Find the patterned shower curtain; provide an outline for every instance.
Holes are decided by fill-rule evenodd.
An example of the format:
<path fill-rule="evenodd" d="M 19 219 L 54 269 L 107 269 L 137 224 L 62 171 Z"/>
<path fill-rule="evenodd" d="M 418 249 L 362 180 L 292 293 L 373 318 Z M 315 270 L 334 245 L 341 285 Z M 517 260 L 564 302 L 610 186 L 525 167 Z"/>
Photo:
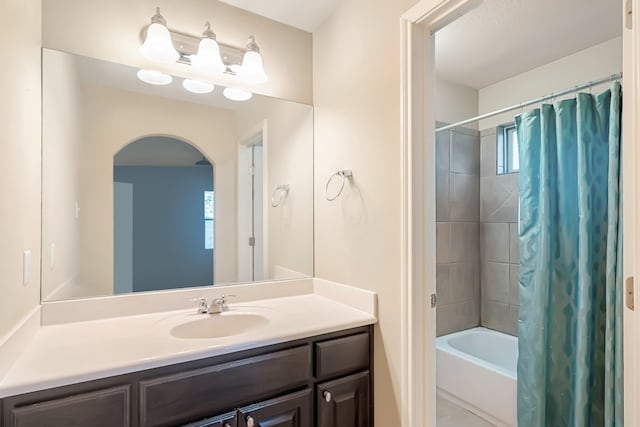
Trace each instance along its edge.
<path fill-rule="evenodd" d="M 598 95 L 579 93 L 576 98 L 556 102 L 516 117 L 520 167 L 520 290 L 518 382 L 518 427 L 618 427 L 623 425 L 622 306 L 622 246 L 620 154 L 621 86 L 616 82 L 610 89 Z"/>

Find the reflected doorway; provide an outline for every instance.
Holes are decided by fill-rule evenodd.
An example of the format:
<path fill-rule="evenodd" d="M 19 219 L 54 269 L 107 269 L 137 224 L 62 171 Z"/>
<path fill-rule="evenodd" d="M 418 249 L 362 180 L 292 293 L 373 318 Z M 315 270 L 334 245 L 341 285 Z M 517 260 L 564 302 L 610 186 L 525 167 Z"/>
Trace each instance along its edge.
<path fill-rule="evenodd" d="M 214 281 L 215 215 L 214 165 L 197 149 L 190 144 L 176 138 L 163 136 L 149 136 L 134 141 L 126 146 L 114 156 L 113 178 L 114 184 L 114 294 L 212 285 Z"/>

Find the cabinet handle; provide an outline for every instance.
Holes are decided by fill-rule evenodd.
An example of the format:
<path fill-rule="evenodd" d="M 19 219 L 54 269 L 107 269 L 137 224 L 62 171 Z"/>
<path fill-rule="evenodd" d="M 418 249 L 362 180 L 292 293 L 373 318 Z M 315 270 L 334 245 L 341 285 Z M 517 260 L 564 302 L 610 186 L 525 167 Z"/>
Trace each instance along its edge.
<path fill-rule="evenodd" d="M 325 392 L 324 390 L 323 396 L 326 402 L 329 403 L 331 402 L 332 397 L 331 393 L 327 390 Z"/>
<path fill-rule="evenodd" d="M 247 427 L 253 427 L 255 426 L 255 422 L 253 418 L 250 416 L 248 416 L 246 420 Z"/>

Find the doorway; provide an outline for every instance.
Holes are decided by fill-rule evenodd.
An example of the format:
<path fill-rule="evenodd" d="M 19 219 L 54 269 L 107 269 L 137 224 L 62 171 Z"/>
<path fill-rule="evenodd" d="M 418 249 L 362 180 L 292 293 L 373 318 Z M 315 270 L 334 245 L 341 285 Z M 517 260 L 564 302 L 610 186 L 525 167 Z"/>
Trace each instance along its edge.
<path fill-rule="evenodd" d="M 437 32 L 467 13 L 483 5 L 476 1 L 455 1 L 437 2 L 424 0 L 403 15 L 403 134 L 405 183 L 404 187 L 405 225 L 404 257 L 406 268 L 403 299 L 405 317 L 403 326 L 404 336 L 403 400 L 406 404 L 403 419 L 403 425 L 421 425 L 436 426 L 436 304 L 429 308 L 430 295 L 436 295 L 438 249 L 436 245 L 437 199 L 437 180 L 434 171 L 438 169 L 435 130 L 439 104 L 431 95 L 436 89 L 436 42 Z M 625 235 L 632 234 L 635 212 L 629 210 L 628 189 L 635 186 L 634 177 L 627 172 L 623 177 L 625 189 Z M 631 310 L 625 309 L 625 360 L 633 360 L 634 347 L 626 343 L 635 343 L 634 328 L 630 321 L 636 321 Z M 625 74 L 633 77 L 635 62 L 630 60 L 635 48 L 631 43 L 631 30 L 623 29 Z M 625 241 L 625 278 L 633 274 L 632 263 L 628 258 L 631 253 L 627 237 Z M 635 96 L 635 87 L 625 81 L 625 115 L 629 114 L 629 99 Z M 627 119 L 623 132 L 625 141 L 629 142 L 635 133 L 635 123 Z M 629 425 L 635 425 L 634 404 L 626 404 L 625 422 Z M 625 155 L 623 170 L 629 171 L 632 160 Z M 631 399 L 627 388 L 635 388 L 628 380 L 625 384 L 626 399 Z M 478 217 L 479 229 L 483 222 Z M 572 86 L 584 82 L 576 81 Z M 625 368 L 633 364 L 627 363 Z"/>

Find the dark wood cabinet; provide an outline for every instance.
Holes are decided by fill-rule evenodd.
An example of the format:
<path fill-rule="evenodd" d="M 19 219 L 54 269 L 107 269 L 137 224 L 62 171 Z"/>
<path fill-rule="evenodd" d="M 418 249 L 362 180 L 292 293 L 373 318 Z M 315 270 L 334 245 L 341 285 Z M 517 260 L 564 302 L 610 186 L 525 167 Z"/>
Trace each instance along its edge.
<path fill-rule="evenodd" d="M 371 396 L 371 325 L 343 331 L 177 364 L 4 398 L 0 402 L 0 427 L 280 427 L 364 427 L 372 425 Z M 325 391 L 332 395 L 327 403 L 324 395 Z"/>
<path fill-rule="evenodd" d="M 97 427 L 130 426 L 130 420 L 129 401 L 130 388 L 129 385 L 79 394 L 68 397 L 12 408 L 10 412 L 10 425 L 16 427 L 83 427 L 88 426 Z"/>
<path fill-rule="evenodd" d="M 317 399 L 316 403 L 317 427 L 368 427 L 370 423 L 370 380 L 369 371 L 364 372 L 317 385 Z"/>
<path fill-rule="evenodd" d="M 306 389 L 299 392 L 286 395 L 281 397 L 238 409 L 238 427 L 312 427 L 312 389 Z"/>
<path fill-rule="evenodd" d="M 223 410 L 258 401 L 308 384 L 311 377 L 311 350 L 309 345 L 289 349 L 245 359 L 236 360 L 148 380 L 141 381 L 139 385 L 140 407 L 140 427 L 167 427 L 174 426 L 180 422 L 205 416 L 213 411 Z"/>

